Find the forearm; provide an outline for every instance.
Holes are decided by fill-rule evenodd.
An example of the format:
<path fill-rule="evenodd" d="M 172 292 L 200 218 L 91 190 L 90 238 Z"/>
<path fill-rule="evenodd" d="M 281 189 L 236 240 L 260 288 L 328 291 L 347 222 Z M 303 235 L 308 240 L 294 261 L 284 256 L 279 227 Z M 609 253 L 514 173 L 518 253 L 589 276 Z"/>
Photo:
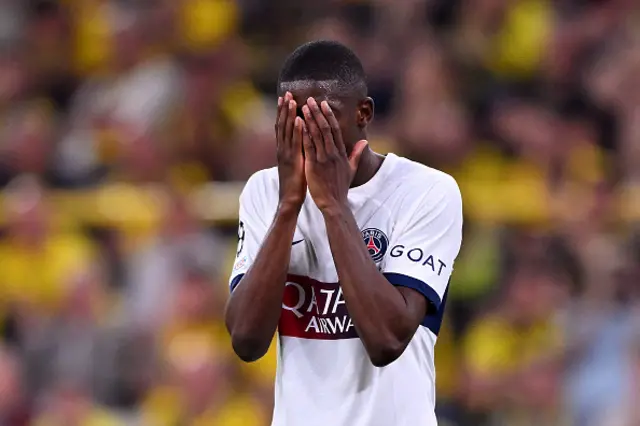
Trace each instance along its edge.
<path fill-rule="evenodd" d="M 227 305 L 225 316 L 226 325 L 231 337 L 234 350 L 244 361 L 253 361 L 263 356 L 267 351 L 278 324 L 286 279 L 290 261 L 291 245 L 295 230 L 298 213 L 296 209 L 279 209 L 253 264 L 232 293 Z"/>
<path fill-rule="evenodd" d="M 348 310 L 361 339 L 374 364 L 386 364 L 385 359 L 395 359 L 402 351 L 415 330 L 407 316 L 407 305 L 403 294 L 386 279 L 378 270 L 363 242 L 360 230 L 351 212 L 347 208 L 325 214 L 325 222 L 331 249 Z"/>

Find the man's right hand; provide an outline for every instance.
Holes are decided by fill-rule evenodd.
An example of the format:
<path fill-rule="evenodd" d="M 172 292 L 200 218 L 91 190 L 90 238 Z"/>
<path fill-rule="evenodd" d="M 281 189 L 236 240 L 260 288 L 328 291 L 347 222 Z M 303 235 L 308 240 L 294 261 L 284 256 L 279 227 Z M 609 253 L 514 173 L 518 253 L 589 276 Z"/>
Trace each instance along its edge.
<path fill-rule="evenodd" d="M 277 143 L 277 153 L 280 194 L 279 207 L 299 211 L 306 197 L 307 186 L 304 171 L 304 161 L 302 145 L 302 138 L 303 120 L 296 115 L 297 105 L 291 93 L 287 92 L 284 97 L 278 98 L 278 113 L 275 127 Z"/>
<path fill-rule="evenodd" d="M 280 190 L 278 211 L 264 237 L 250 267 L 235 288 L 227 304 L 225 322 L 235 352 L 243 360 L 249 362 L 259 359 L 267 352 L 279 322 L 281 311 L 285 285 L 290 263 L 293 239 L 295 234 L 297 218 L 306 196 L 307 188 L 304 172 L 304 160 L 302 152 L 302 119 L 296 116 L 296 104 L 291 94 L 287 93 L 278 102 L 278 115 L 276 127 L 278 166 Z M 263 213 L 259 211 L 252 211 L 255 216 Z M 252 203 L 248 202 L 246 207 L 253 208 Z M 252 196 L 264 197 L 261 193 Z"/>

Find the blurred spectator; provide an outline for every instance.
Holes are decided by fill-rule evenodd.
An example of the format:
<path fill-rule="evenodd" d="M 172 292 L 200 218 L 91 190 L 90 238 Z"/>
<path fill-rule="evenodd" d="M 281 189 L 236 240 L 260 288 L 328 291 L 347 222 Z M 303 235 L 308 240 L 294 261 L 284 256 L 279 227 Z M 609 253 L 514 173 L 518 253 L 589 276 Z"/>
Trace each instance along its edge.
<path fill-rule="evenodd" d="M 216 290 L 206 278 L 196 271 L 190 271 L 179 286 L 171 316 L 172 320 L 163 337 L 163 358 L 169 373 L 169 383 L 163 386 L 153 389 L 146 404 L 148 408 L 144 415 L 148 424 L 159 425 L 181 423 L 193 425 L 207 424 L 252 425 L 260 425 L 264 415 L 259 404 L 252 403 L 250 395 L 236 395 L 228 385 L 230 377 L 238 373 L 229 362 L 230 349 L 221 322 L 216 316 L 220 309 L 214 309 L 216 301 Z"/>
<path fill-rule="evenodd" d="M 553 314 L 563 299 L 562 295 L 567 285 L 563 277 L 541 265 L 519 265 L 509 276 L 501 299 L 496 306 L 469 326 L 464 342 L 464 363 L 466 371 L 464 379 L 464 393 L 466 401 L 472 412 L 488 414 L 492 422 L 515 424 L 536 424 L 522 421 L 533 417 L 538 423 L 559 424 L 557 409 L 552 393 L 557 393 L 559 376 L 555 365 L 560 354 L 562 334 Z"/>
<path fill-rule="evenodd" d="M 266 109 L 262 104 L 262 98 L 248 79 L 248 75 L 241 67 L 247 59 L 246 47 L 239 40 L 225 40 L 211 50 L 188 52 L 183 56 L 184 78 L 184 93 L 181 102 L 174 106 L 169 128 L 173 131 L 170 141 L 172 156 L 172 164 L 171 177 L 180 179 L 179 183 L 200 184 L 209 179 L 224 180 L 239 178 L 248 178 L 249 175 L 238 176 L 236 169 L 245 166 L 252 158 L 261 159 L 261 155 L 247 156 L 248 149 L 254 151 L 262 146 L 259 140 L 249 140 L 250 148 L 244 144 L 241 155 L 236 156 L 234 143 L 240 136 L 240 132 L 259 131 L 263 128 L 263 116 Z"/>
<path fill-rule="evenodd" d="M 4 186 L 21 173 L 33 173 L 46 178 L 50 172 L 49 157 L 53 150 L 54 127 L 51 105 L 44 101 L 40 100 L 14 104 L 14 108 L 7 108 L 4 125 L 0 130 L 3 134 L 4 141 L 0 150 L 0 185 Z"/>
<path fill-rule="evenodd" d="M 192 347 L 189 353 L 176 354 L 177 358 L 167 367 L 170 371 L 167 383 L 161 384 L 152 391 L 144 405 L 142 425 L 164 425 L 185 424 L 194 426 L 220 424 L 232 426 L 256 426 L 264 424 L 266 417 L 265 413 L 248 394 L 244 395 L 236 393 L 230 385 L 235 372 L 226 355 L 212 351 Z"/>
<path fill-rule="evenodd" d="M 11 350 L 3 346 L 0 350 L 0 420 L 3 424 L 21 426 L 26 426 L 30 424 L 30 415 L 28 401 L 24 386 L 22 374 L 23 368 L 19 356 Z"/>
<path fill-rule="evenodd" d="M 625 392 L 621 399 L 610 405 L 610 409 L 595 421 L 592 423 L 604 426 L 623 426 L 637 424 L 640 420 L 640 409 L 637 404 L 637 397 L 640 393 L 640 342 L 636 335 L 631 342 L 630 348 L 626 354 L 628 357 L 627 363 L 628 371 L 627 379 L 624 388 Z"/>
<path fill-rule="evenodd" d="M 639 399 L 637 341 L 640 196 L 640 10 L 633 0 L 371 0 L 316 2 L 241 0 L 0 0 L 0 254 L 0 383 L 0 423 L 49 425 L 180 424 L 268 425 L 278 345 L 257 363 L 239 364 L 234 358 L 221 320 L 229 259 L 235 252 L 238 190 L 253 171 L 275 165 L 275 82 L 284 56 L 299 43 L 316 38 L 336 39 L 350 45 L 363 59 L 377 111 L 369 141 L 378 152 L 396 152 L 455 175 L 465 203 L 465 238 L 451 283 L 446 319 L 437 349 L 439 415 L 443 425 L 505 425 L 638 426 L 634 402 Z"/>
<path fill-rule="evenodd" d="M 100 18 L 105 19 L 114 51 L 109 59 L 107 73 L 88 79 L 78 90 L 70 114 L 70 133 L 61 140 L 57 171 L 65 181 L 72 185 L 94 182 L 100 166 L 115 165 L 132 150 L 151 142 L 146 138 L 154 138 L 160 126 L 166 119 L 170 106 L 179 98 L 179 71 L 172 58 L 149 51 L 152 43 L 144 36 L 144 11 L 117 3 L 103 3 Z M 161 151 L 162 147 L 156 143 L 148 149 Z M 139 164 L 133 161 L 132 170 Z"/>
<path fill-rule="evenodd" d="M 584 299 L 572 309 L 568 324 L 567 339 L 569 367 L 567 373 L 568 402 L 574 419 L 580 424 L 589 425 L 601 425 L 604 417 L 611 414 L 610 410 L 631 395 L 637 395 L 633 384 L 635 344 L 638 325 L 637 306 L 638 294 L 637 290 L 638 276 L 636 271 L 624 270 L 615 274 L 610 272 L 610 277 L 599 275 Z"/>
<path fill-rule="evenodd" d="M 171 319 L 168 315 L 179 291 L 180 281 L 194 268 L 202 272 L 203 278 L 216 276 L 221 271 L 227 251 L 217 234 L 201 229 L 191 211 L 186 198 L 179 193 L 169 192 L 166 199 L 164 216 L 159 233 L 129 256 L 127 268 L 128 274 L 127 292 L 125 301 L 128 320 L 127 324 L 137 329 L 154 332 L 160 330 Z"/>
<path fill-rule="evenodd" d="M 93 403 L 90 396 L 82 387 L 71 382 L 66 383 L 62 382 L 56 387 L 43 404 L 42 412 L 34 422 L 35 426 L 60 426 L 64 425 L 75 426 L 115 426 L 123 424 L 118 418 Z"/>
<path fill-rule="evenodd" d="M 29 336 L 23 344 L 28 370 L 29 384 L 33 391 L 53 388 L 58 382 L 68 380 L 81 388 L 91 392 L 92 396 L 101 401 L 108 401 L 118 372 L 114 363 L 116 359 L 117 341 L 113 331 L 107 328 L 106 316 L 109 301 L 101 279 L 95 271 L 85 271 L 70 283 L 70 288 L 63 301 L 61 312 L 51 321 Z"/>
<path fill-rule="evenodd" d="M 228 343 L 226 337 L 223 324 L 220 320 L 220 306 L 216 306 L 220 301 L 217 297 L 218 291 L 207 277 L 197 270 L 193 269 L 185 271 L 178 285 L 172 306 L 166 312 L 169 322 L 162 331 L 161 340 L 161 354 L 170 361 L 174 363 L 174 357 L 181 359 L 182 354 L 198 350 L 210 353 L 229 350 L 223 343 Z"/>
<path fill-rule="evenodd" d="M 0 264 L 3 272 L 0 281 L 0 288 L 2 300 L 2 317 L 5 321 L 11 316 L 18 321 L 20 334 L 26 333 L 60 311 L 64 299 L 71 287 L 71 283 L 84 268 L 93 261 L 96 252 L 91 242 L 75 229 L 65 230 L 57 223 L 43 189 L 34 177 L 24 176 L 14 181 L 6 193 L 5 208 L 8 221 L 7 235 L 0 243 Z"/>
<path fill-rule="evenodd" d="M 442 48 L 434 43 L 414 46 L 408 59 L 402 79 L 401 94 L 397 111 L 398 115 L 393 121 L 397 136 L 406 151 L 416 158 L 427 160 L 435 167 L 450 167 L 457 164 L 464 155 L 468 141 L 466 113 L 456 99 L 454 88 L 455 75 L 452 74 Z"/>

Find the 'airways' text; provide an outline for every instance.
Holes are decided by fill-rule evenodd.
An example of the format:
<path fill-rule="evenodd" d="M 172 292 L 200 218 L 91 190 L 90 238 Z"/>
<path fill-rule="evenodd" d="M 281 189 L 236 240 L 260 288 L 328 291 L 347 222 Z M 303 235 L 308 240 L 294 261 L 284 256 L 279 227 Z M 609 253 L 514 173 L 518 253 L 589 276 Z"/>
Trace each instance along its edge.
<path fill-rule="evenodd" d="M 346 303 L 338 283 L 323 283 L 306 277 L 289 275 L 286 283 L 279 326 L 279 333 L 283 336 L 328 340 L 354 338 L 358 337 L 355 328 L 346 308 Z"/>

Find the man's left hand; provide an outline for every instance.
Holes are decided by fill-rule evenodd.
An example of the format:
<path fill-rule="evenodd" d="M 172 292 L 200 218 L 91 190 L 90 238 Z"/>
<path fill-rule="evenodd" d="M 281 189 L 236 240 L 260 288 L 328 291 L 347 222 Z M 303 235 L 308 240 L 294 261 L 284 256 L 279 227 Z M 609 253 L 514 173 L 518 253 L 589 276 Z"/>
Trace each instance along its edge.
<path fill-rule="evenodd" d="M 305 154 L 305 172 L 310 193 L 316 205 L 323 213 L 340 209 L 347 206 L 347 194 L 360 160 L 362 153 L 369 143 L 365 140 L 358 141 L 348 157 L 338 122 L 327 101 L 322 101 L 320 106 L 313 98 L 309 98 L 302 108 L 305 119 L 305 127 L 303 133 L 303 146 Z"/>

